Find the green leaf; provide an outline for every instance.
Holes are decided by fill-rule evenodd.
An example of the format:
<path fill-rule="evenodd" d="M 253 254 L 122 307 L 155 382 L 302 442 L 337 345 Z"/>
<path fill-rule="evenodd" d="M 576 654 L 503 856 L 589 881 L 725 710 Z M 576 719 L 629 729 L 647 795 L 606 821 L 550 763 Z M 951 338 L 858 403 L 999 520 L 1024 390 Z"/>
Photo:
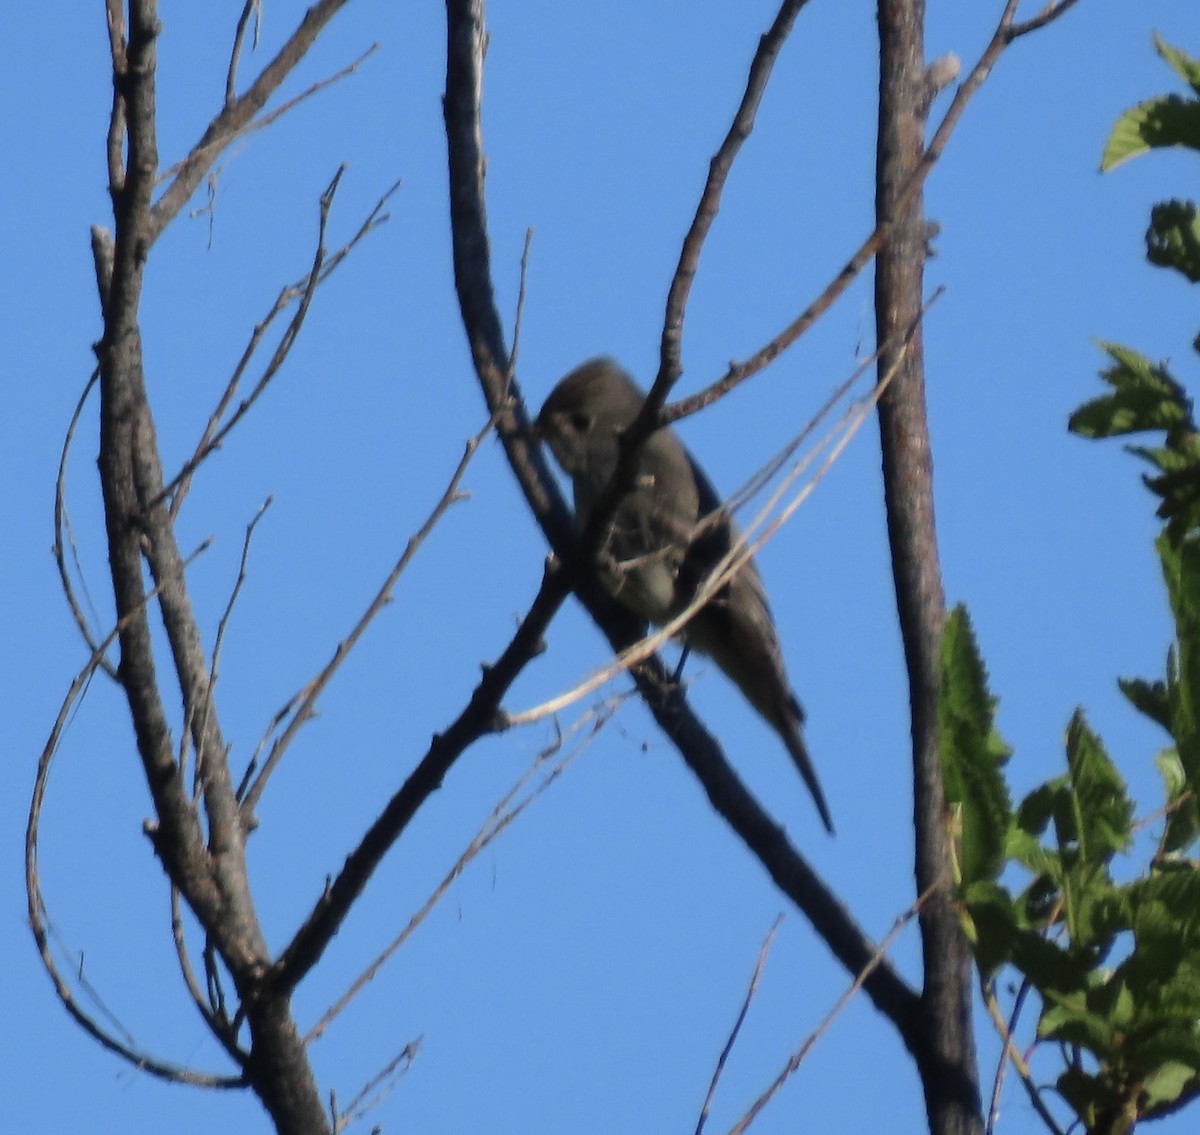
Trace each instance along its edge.
<path fill-rule="evenodd" d="M 1138 353 L 1116 344 L 1101 342 L 1100 346 L 1115 364 L 1099 373 L 1101 378 L 1114 388 L 1114 393 L 1085 403 L 1069 418 L 1068 429 L 1081 436 L 1099 438 L 1188 425 L 1190 418 L 1190 403 L 1183 389 L 1162 366 L 1157 366 Z"/>
<path fill-rule="evenodd" d="M 1169 707 L 1167 685 L 1161 681 L 1152 682 L 1142 679 L 1118 679 L 1118 685 L 1121 691 L 1137 710 L 1168 732 L 1170 728 Z"/>
<path fill-rule="evenodd" d="M 986 978 L 991 976 L 1010 959 L 1019 930 L 1018 912 L 1006 890 L 989 880 L 980 880 L 963 888 L 962 900 L 968 919 L 965 929 L 972 946 L 980 973 Z"/>
<path fill-rule="evenodd" d="M 1159 37 L 1156 32 L 1154 36 L 1155 48 L 1163 59 L 1167 62 L 1181 79 L 1191 87 L 1196 94 L 1200 95 L 1200 60 L 1190 56 L 1180 49 L 1172 47 Z"/>
<path fill-rule="evenodd" d="M 1150 1111 L 1157 1107 L 1172 1103 L 1196 1083 L 1196 1074 L 1194 1069 L 1183 1063 L 1166 1062 L 1158 1067 L 1145 1078 L 1142 1085 L 1145 1096 L 1145 1110 Z"/>
<path fill-rule="evenodd" d="M 1114 1056 L 1117 1037 L 1113 1023 L 1104 1015 L 1063 1003 L 1047 1007 L 1043 1012 L 1037 1028 L 1038 1036 L 1044 1039 L 1053 1039 L 1085 1048 L 1103 1062 L 1110 1061 Z"/>
<path fill-rule="evenodd" d="M 1200 282 L 1200 214 L 1195 203 L 1188 201 L 1171 200 L 1152 207 L 1150 224 L 1146 234 L 1147 259 L 1152 264 L 1177 270 L 1193 283 Z"/>
<path fill-rule="evenodd" d="M 1153 149 L 1180 146 L 1200 150 L 1200 102 L 1172 94 L 1146 100 L 1123 112 L 1113 127 L 1102 153 L 1100 168 L 1102 172 L 1108 172 L 1124 161 Z"/>
<path fill-rule="evenodd" d="M 1111 855 L 1129 845 L 1134 809 L 1126 794 L 1125 785 L 1098 737 L 1087 725 L 1080 710 L 1075 712 L 1068 727 L 1066 744 L 1069 775 L 1071 780 L 1075 818 L 1075 836 L 1083 862 L 1095 865 L 1106 864 Z"/>
<path fill-rule="evenodd" d="M 1176 543 L 1166 533 L 1155 541 L 1175 623 L 1176 646 L 1169 656 L 1167 686 L 1171 733 L 1174 739 L 1188 788 L 1195 794 L 1200 795 L 1200 657 L 1200 538 L 1193 536 Z"/>
<path fill-rule="evenodd" d="M 1188 788 L 1187 781 L 1177 748 L 1169 748 L 1162 751 L 1155 759 L 1155 763 L 1163 780 L 1168 811 L 1167 824 L 1160 845 L 1160 855 L 1167 856 L 1181 852 L 1192 844 L 1200 834 L 1200 801 Z"/>
<path fill-rule="evenodd" d="M 946 802 L 958 809 L 961 820 L 958 855 L 962 884 L 996 877 L 1003 867 L 1011 804 L 1000 769 L 1010 754 L 993 727 L 995 701 L 988 692 L 986 673 L 965 607 L 959 605 L 949 615 L 943 635 L 941 651 L 941 684 L 938 709 Z"/>

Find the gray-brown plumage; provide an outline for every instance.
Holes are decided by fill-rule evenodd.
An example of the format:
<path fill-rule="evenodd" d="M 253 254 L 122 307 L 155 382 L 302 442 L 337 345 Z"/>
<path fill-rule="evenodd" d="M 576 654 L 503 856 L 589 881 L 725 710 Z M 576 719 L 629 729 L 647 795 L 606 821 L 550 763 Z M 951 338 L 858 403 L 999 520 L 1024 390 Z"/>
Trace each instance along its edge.
<path fill-rule="evenodd" d="M 618 505 L 601 559 L 603 583 L 619 601 L 650 623 L 664 624 L 685 609 L 707 576 L 733 546 L 739 536 L 708 479 L 672 431 L 664 426 L 649 436 L 640 452 L 634 484 Z M 803 712 L 791 690 L 763 585 L 753 561 L 748 561 L 686 625 L 681 635 L 686 646 L 710 656 L 782 739 L 812 795 L 825 827 L 834 831 L 829 811 L 801 735 Z M 600 357 L 582 364 L 559 382 L 541 409 L 534 428 L 573 483 L 577 525 L 585 527 L 598 500 L 614 474 L 620 453 L 620 439 L 644 404 L 644 394 L 614 361 Z"/>

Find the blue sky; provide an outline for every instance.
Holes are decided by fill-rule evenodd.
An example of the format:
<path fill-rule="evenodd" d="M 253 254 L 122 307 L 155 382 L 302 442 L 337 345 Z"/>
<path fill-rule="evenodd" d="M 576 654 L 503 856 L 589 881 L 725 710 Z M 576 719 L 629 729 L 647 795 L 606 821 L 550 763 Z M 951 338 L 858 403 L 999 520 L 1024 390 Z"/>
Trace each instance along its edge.
<path fill-rule="evenodd" d="M 1068 412 L 1097 391 L 1098 337 L 1126 343 L 1194 378 L 1195 293 L 1141 258 L 1147 209 L 1158 198 L 1197 195 L 1195 156 L 1159 155 L 1098 175 L 1103 137 L 1121 109 L 1174 83 L 1151 49 L 1151 32 L 1200 54 L 1200 10 L 1188 1 L 1082 2 L 1058 24 L 1013 46 L 975 100 L 927 188 L 928 215 L 942 225 L 927 284 L 946 288 L 925 325 L 939 530 L 948 598 L 969 603 L 990 672 L 1018 793 L 1061 770 L 1061 737 L 1073 707 L 1083 704 L 1148 812 L 1159 800 L 1150 758 L 1162 742 L 1117 695 L 1115 677 L 1161 672 L 1169 628 L 1151 549 L 1152 507 L 1131 457 L 1066 435 Z M 149 381 L 166 466 L 186 458 L 253 325 L 311 260 L 319 194 L 345 161 L 328 240 L 338 245 L 397 177 L 390 217 L 320 291 L 286 370 L 197 480 L 179 523 L 184 550 L 215 538 L 188 576 L 209 647 L 237 571 L 243 529 L 270 493 L 223 655 L 218 696 L 238 770 L 276 710 L 327 660 L 430 508 L 483 416 L 451 287 L 441 111 L 443 6 L 356 4 L 340 14 L 286 91 L 293 93 L 380 43 L 360 71 L 222 156 L 213 222 L 181 217 L 153 250 L 142 311 Z M 767 927 L 786 912 L 708 1128 L 725 1131 L 839 996 L 847 978 L 724 827 L 642 709 L 629 703 L 545 795 L 472 865 L 400 953 L 312 1051 L 321 1083 L 345 1101 L 411 1039 L 424 1038 L 411 1070 L 368 1120 L 390 1132 L 690 1130 Z M 8 15 L 10 58 L 0 77 L 12 167 L 6 180 L 9 379 L 0 443 L 8 479 L 1 627 L 10 658 L 0 748 L 0 942 L 8 1023 L 0 1043 L 13 1131 L 267 1131 L 253 1099 L 159 1084 L 106 1055 L 68 1021 L 42 972 L 25 925 L 20 846 L 35 762 L 69 681 L 86 656 L 61 597 L 49 549 L 58 447 L 100 334 L 87 227 L 109 223 L 103 144 L 110 96 L 102 5 L 19 5 Z M 603 351 L 645 379 L 653 372 L 665 289 L 707 167 L 774 7 L 768 2 L 564 5 L 492 5 L 484 120 L 492 246 L 500 307 L 511 329 L 524 231 L 533 228 L 518 377 L 535 406 L 567 368 Z M 869 421 L 810 499 L 759 558 L 839 834 L 827 839 L 783 750 L 712 667 L 692 662 L 693 701 L 752 785 L 870 933 L 882 936 L 912 900 L 906 702 L 879 496 L 877 433 Z M 249 854 L 267 936 L 279 946 L 428 742 L 451 719 L 537 589 L 545 547 L 491 441 L 466 473 L 469 496 L 437 528 L 270 785 Z M 735 169 L 688 308 L 681 392 L 699 388 L 774 334 L 819 291 L 871 228 L 875 51 L 873 4 L 813 0 L 782 54 L 755 131 Z M 56 931 L 106 1005 L 143 1046 L 168 1059 L 227 1072 L 174 972 L 164 881 L 141 830 L 150 808 L 118 692 L 97 677 L 62 740 L 43 823 L 40 868 Z M 409 920 L 505 790 L 553 734 L 544 724 L 489 740 L 467 754 L 388 858 L 296 1005 L 303 1028 Z M 731 492 L 799 429 L 871 346 L 870 279 L 864 276 L 819 326 L 763 376 L 681 430 L 720 488 Z M 836 1022 L 754 1130 L 924 1130 L 918 1082 L 891 1028 L 858 1000 Z M 236 6 L 162 8 L 159 145 L 164 164 L 184 154 L 218 105 Z M 92 403 L 68 470 L 70 512 L 97 625 L 109 625 Z M 515 711 L 560 691 L 605 660 L 600 636 L 568 605 L 510 699 Z M 1003 4 L 930 3 L 928 55 L 954 50 L 969 67 Z M 262 63 L 299 16 L 301 5 L 266 5 Z M 1023 1096 L 1009 1083 L 1000 1130 L 1040 1130 Z M 897 943 L 896 964 L 915 976 L 915 939 Z M 996 1046 L 983 1034 L 985 1082 Z"/>

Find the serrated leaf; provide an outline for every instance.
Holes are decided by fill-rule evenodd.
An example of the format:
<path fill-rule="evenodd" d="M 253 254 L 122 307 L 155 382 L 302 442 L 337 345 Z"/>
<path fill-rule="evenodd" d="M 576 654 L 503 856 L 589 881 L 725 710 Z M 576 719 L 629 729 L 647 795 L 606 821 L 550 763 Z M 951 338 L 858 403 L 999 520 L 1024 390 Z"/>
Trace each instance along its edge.
<path fill-rule="evenodd" d="M 1111 131 L 1102 154 L 1100 168 L 1102 172 L 1108 172 L 1124 161 L 1153 149 L 1179 146 L 1200 150 L 1200 101 L 1173 94 L 1145 100 L 1121 114 Z"/>
<path fill-rule="evenodd" d="M 987 690 L 986 673 L 965 607 L 959 605 L 948 616 L 941 646 L 941 685 L 938 708 L 946 801 L 960 810 L 961 822 L 958 855 L 962 883 L 968 884 L 981 879 L 996 877 L 1002 868 L 1011 804 L 1000 769 L 1009 753 L 993 727 L 995 702 Z"/>
<path fill-rule="evenodd" d="M 1036 838 L 1042 834 L 1054 813 L 1056 800 L 1061 790 L 1067 783 L 1067 777 L 1058 777 L 1039 786 L 1030 792 L 1022 801 L 1017 810 L 1016 820 L 1021 830 Z"/>
<path fill-rule="evenodd" d="M 1110 1061 L 1114 1056 L 1116 1045 L 1116 1029 L 1107 1017 L 1082 1008 L 1077 1008 L 1064 1004 L 1046 1006 L 1037 1027 L 1038 1036 L 1084 1047 L 1102 1062 Z"/>
<path fill-rule="evenodd" d="M 1200 61 L 1183 51 L 1167 44 L 1156 32 L 1153 38 L 1155 47 L 1159 54 L 1172 68 L 1181 79 L 1190 86 L 1195 93 L 1200 95 Z"/>
<path fill-rule="evenodd" d="M 1171 735 L 1174 739 L 1187 784 L 1194 794 L 1200 795 L 1200 632 L 1200 539 L 1194 536 L 1175 542 L 1165 533 L 1156 543 L 1175 626 L 1176 646 L 1169 659 L 1167 685 Z"/>
<path fill-rule="evenodd" d="M 1167 686 L 1163 681 L 1151 681 L 1135 679 L 1118 679 L 1118 687 L 1132 705 L 1141 713 L 1157 724 L 1167 732 L 1170 728 L 1170 716 Z"/>
<path fill-rule="evenodd" d="M 1081 711 L 1076 711 L 1068 727 L 1066 744 L 1068 765 L 1072 788 L 1075 818 L 1075 836 L 1083 862 L 1096 865 L 1105 864 L 1111 855 L 1129 845 L 1134 809 L 1126 794 L 1124 782 L 1096 734 L 1088 727 Z"/>
<path fill-rule="evenodd" d="M 1190 404 L 1185 392 L 1164 367 L 1153 364 L 1142 355 L 1118 344 L 1100 342 L 1101 347 L 1114 364 L 1100 372 L 1100 377 L 1114 389 L 1112 394 L 1087 402 L 1073 413 L 1068 422 L 1068 429 L 1081 436 L 1095 438 L 1109 437 L 1150 430 L 1168 430 L 1190 422 Z"/>
<path fill-rule="evenodd" d="M 963 888 L 962 901 L 970 921 L 968 934 L 980 973 L 986 978 L 991 976 L 1010 959 L 1018 931 L 1018 913 L 1011 898 L 1005 890 L 989 880 L 982 880 Z"/>
<path fill-rule="evenodd" d="M 1151 210 L 1151 220 L 1146 235 L 1147 260 L 1154 265 L 1177 270 L 1193 283 L 1200 282 L 1200 215 L 1194 202 L 1173 200 L 1156 204 Z"/>

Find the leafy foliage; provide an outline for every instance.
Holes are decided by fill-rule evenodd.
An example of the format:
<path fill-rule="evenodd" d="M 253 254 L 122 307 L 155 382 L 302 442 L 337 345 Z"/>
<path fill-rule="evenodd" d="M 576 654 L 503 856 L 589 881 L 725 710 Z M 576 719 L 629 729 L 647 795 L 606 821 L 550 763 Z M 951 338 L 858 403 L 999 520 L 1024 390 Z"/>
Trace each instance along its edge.
<path fill-rule="evenodd" d="M 1200 79 L 1200 61 L 1155 37 L 1156 49 L 1193 93 L 1188 97 L 1172 94 L 1149 99 L 1126 111 L 1115 124 L 1102 154 L 1101 169 L 1107 171 L 1124 161 L 1155 148 L 1182 147 L 1200 152 Z M 1160 203 L 1153 208 L 1146 238 L 1148 259 L 1152 264 L 1177 270 L 1193 283 L 1200 282 L 1200 215 L 1194 202 L 1174 200 Z"/>
<path fill-rule="evenodd" d="M 948 621 L 942 655 L 941 729 L 947 798 L 952 811 L 963 921 L 986 984 L 1009 968 L 1041 999 L 1036 1038 L 1064 1054 L 1056 1091 L 1089 1132 L 1128 1132 L 1139 1120 L 1167 1113 L 1200 1096 L 1200 862 L 1186 857 L 1200 839 L 1200 437 L 1185 388 L 1168 370 L 1126 347 L 1103 342 L 1110 365 L 1100 373 L 1110 391 L 1080 407 L 1069 421 L 1072 432 L 1092 439 L 1155 432 L 1162 441 L 1128 448 L 1152 468 L 1143 481 L 1159 499 L 1158 516 L 1165 522 L 1156 546 L 1175 628 L 1162 678 L 1121 680 L 1120 688 L 1133 708 L 1165 731 L 1170 741 L 1156 759 L 1165 794 L 1161 835 L 1149 861 L 1139 868 L 1130 862 L 1136 813 L 1118 769 L 1080 709 L 1072 715 L 1065 736 L 1066 772 L 1036 788 L 1013 810 L 1001 773 L 1008 752 L 993 728 L 994 703 L 966 612 L 957 609 Z M 1156 39 L 1158 51 L 1193 93 L 1148 100 L 1121 116 L 1105 148 L 1103 169 L 1154 147 L 1181 145 L 1200 150 L 1200 62 Z M 1192 283 L 1200 281 L 1200 228 L 1194 203 L 1173 201 L 1155 206 L 1146 242 L 1150 263 L 1174 268 Z"/>

